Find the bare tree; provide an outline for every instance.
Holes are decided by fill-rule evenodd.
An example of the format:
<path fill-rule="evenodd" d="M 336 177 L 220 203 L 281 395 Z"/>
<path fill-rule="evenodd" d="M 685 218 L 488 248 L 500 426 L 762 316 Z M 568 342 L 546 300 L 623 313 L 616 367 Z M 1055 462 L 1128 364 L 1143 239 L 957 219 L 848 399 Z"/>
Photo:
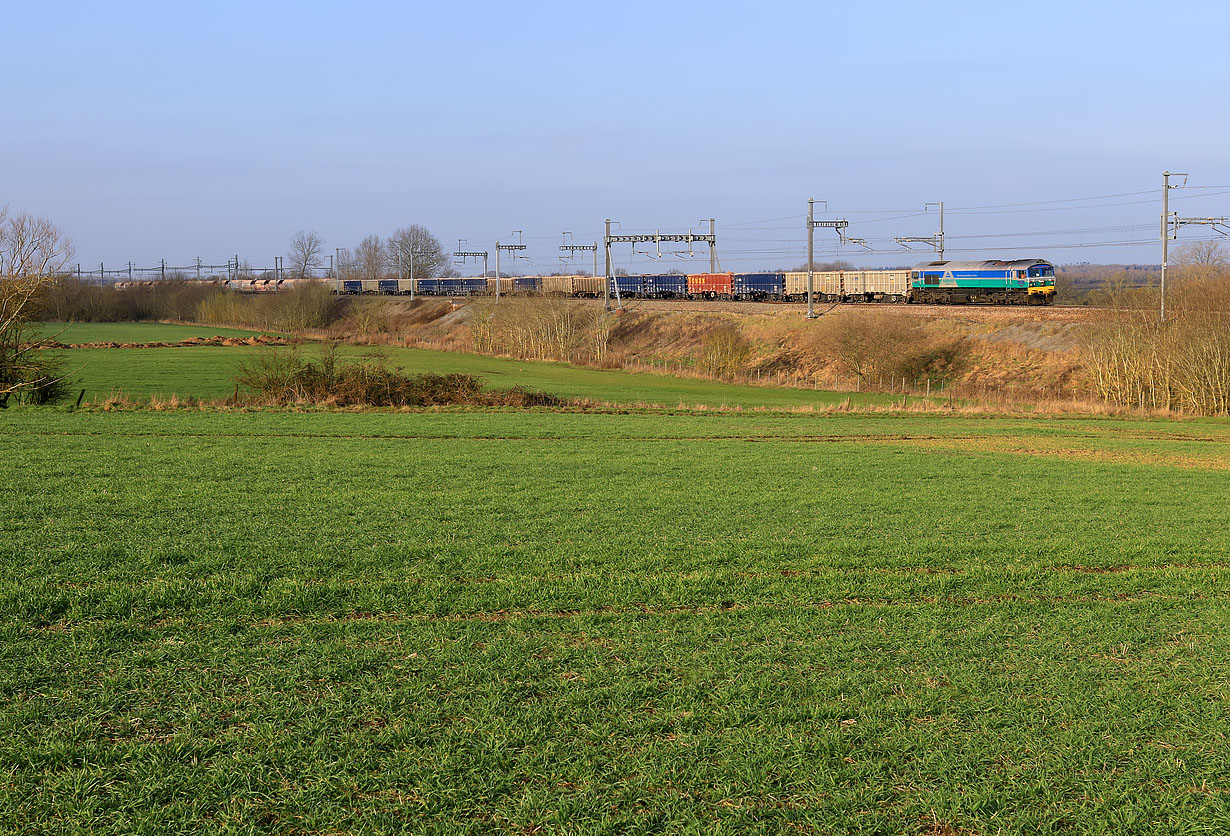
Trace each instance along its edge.
<path fill-rule="evenodd" d="M 47 341 L 36 338 L 33 325 L 40 297 L 56 280 L 57 274 L 62 273 L 73 254 L 72 243 L 57 226 L 49 220 L 24 213 L 10 216 L 6 207 L 0 207 L 0 400 L 0 406 L 13 393 L 37 402 L 46 402 L 59 396 L 63 389 L 55 360 L 49 353 L 37 351 Z"/>
<path fill-rule="evenodd" d="M 335 268 L 338 277 L 344 279 L 355 279 L 359 278 L 358 269 L 352 252 L 347 248 L 339 248 L 336 255 L 336 263 Z"/>
<path fill-rule="evenodd" d="M 300 278 L 306 277 L 312 268 L 318 266 L 324 242 L 321 236 L 317 232 L 300 230 L 293 235 L 290 240 L 290 251 L 288 255 L 288 260 L 292 274 Z"/>
<path fill-rule="evenodd" d="M 364 278 L 378 278 L 385 273 L 387 266 L 387 260 L 385 246 L 380 236 L 372 234 L 366 237 L 355 247 L 352 260 L 353 268 Z"/>
<path fill-rule="evenodd" d="M 1230 257 L 1220 241 L 1211 240 L 1191 242 L 1177 249 L 1174 258 L 1174 262 L 1182 278 L 1211 279 L 1230 273 Z"/>
<path fill-rule="evenodd" d="M 411 258 L 414 265 L 414 277 L 419 278 L 431 278 L 449 275 L 449 257 L 438 239 L 425 228 L 419 225 L 411 225 L 396 230 L 387 242 L 388 259 L 391 264 L 400 264 L 405 275 L 409 277 Z"/>

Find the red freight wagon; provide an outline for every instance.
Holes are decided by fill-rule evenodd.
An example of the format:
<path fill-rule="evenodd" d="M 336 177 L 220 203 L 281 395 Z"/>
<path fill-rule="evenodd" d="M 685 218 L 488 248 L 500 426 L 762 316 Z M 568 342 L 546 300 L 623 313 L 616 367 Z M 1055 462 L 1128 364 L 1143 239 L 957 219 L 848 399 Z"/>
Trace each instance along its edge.
<path fill-rule="evenodd" d="M 690 296 L 704 298 L 730 298 L 732 293 L 733 273 L 705 273 L 688 275 L 687 280 L 688 292 Z"/>

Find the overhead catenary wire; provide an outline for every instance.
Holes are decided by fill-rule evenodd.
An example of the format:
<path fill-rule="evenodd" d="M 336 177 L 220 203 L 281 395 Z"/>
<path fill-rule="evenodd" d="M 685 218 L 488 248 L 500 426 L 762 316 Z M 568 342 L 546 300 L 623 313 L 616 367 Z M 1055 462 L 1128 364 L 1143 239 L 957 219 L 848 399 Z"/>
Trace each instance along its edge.
<path fill-rule="evenodd" d="M 1045 205 L 1050 204 L 1080 202 L 1152 194 L 1154 190 L 1143 190 L 1132 192 L 1076 198 L 1069 198 L 1040 201 L 967 207 L 953 207 L 948 211 L 970 211 L 984 209 L 994 209 Z"/>
<path fill-rule="evenodd" d="M 946 237 L 951 253 L 993 253 L 1034 250 L 1062 252 L 1120 247 L 1130 249 L 1157 245 L 1157 222 L 1077 225 L 1064 222 L 1074 212 L 1102 212 L 1112 208 L 1154 205 L 1154 189 L 1045 200 L 947 207 L 950 216 L 1022 216 L 1055 214 L 1056 221 L 1034 230 L 947 232 Z M 802 262 L 804 240 L 801 234 L 781 235 L 785 232 L 801 233 L 802 213 L 722 222 L 722 228 L 737 230 L 734 236 L 723 236 L 723 253 L 733 266 L 772 260 Z M 904 250 L 888 236 L 862 236 L 870 249 L 836 246 L 816 250 L 817 257 L 858 262 L 920 259 L 930 255 L 922 250 Z M 830 204 L 825 216 L 852 216 L 851 229 L 925 217 L 928 213 L 904 209 L 837 209 Z M 1198 201 L 1230 195 L 1230 184 L 1187 185 L 1171 194 L 1170 201 Z M 544 258 L 540 245 L 557 241 L 558 233 L 525 236 L 525 241 L 533 244 L 523 264 L 537 270 L 544 264 L 555 266 L 555 252 Z M 128 267 L 104 271 L 109 275 L 149 276 L 154 274 L 196 272 L 196 263 L 179 266 Z M 655 259 L 617 252 L 613 262 L 619 266 L 663 264 Z M 696 225 L 656 229 L 625 227 L 624 232 L 678 234 L 696 231 Z M 1222 237 L 1187 234 L 1182 240 L 1188 243 L 1222 241 Z M 689 270 L 691 258 L 685 253 L 672 253 L 675 267 Z M 236 261 L 225 264 L 200 264 L 204 271 L 237 270 Z M 470 242 L 480 250 L 492 246 L 496 237 Z M 600 232 L 576 232 L 578 239 L 600 238 Z M 269 272 L 269 268 L 255 268 L 259 273 Z"/>

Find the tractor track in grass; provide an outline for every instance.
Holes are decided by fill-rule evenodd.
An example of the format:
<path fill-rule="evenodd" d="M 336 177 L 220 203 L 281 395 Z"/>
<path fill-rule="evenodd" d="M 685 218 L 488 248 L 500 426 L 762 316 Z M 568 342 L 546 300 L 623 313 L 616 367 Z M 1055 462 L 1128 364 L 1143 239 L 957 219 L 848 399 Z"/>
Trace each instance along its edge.
<path fill-rule="evenodd" d="M 1179 595 L 1143 590 L 1134 592 L 1109 593 L 1029 594 L 1010 593 L 948 597 L 928 596 L 897 598 L 871 597 L 836 597 L 813 601 L 747 601 L 726 600 L 710 604 L 666 605 L 628 604 L 557 610 L 536 608 L 485 610 L 446 613 L 375 611 L 358 610 L 342 613 L 318 615 L 289 614 L 248 619 L 237 617 L 233 620 L 255 631 L 286 627 L 358 624 L 464 623 L 471 622 L 501 623 L 543 620 L 565 620 L 609 617 L 634 619 L 734 613 L 821 611 L 848 609 L 853 610 L 885 610 L 933 607 L 956 609 L 971 607 L 998 607 L 1008 604 L 1044 607 L 1059 605 L 1121 605 L 1143 603 L 1230 603 L 1230 591 L 1223 594 L 1192 593 Z M 106 626 L 116 623 L 111 619 L 62 619 L 55 622 L 30 625 L 23 631 L 30 635 L 70 633 L 95 626 Z M 170 629 L 204 630 L 217 627 L 216 618 L 202 623 L 183 619 L 172 623 L 128 624 L 152 631 Z"/>
<path fill-rule="evenodd" d="M 1157 442 L 1153 436 L 1091 435 L 1053 437 L 1008 435 L 1000 436 L 891 433 L 887 434 L 729 435 L 694 436 L 690 435 L 623 435 L 597 436 L 589 434 L 564 435 L 440 434 L 214 433 L 189 433 L 61 431 L 8 431 L 0 436 L 27 437 L 232 440 L 264 440 L 424 442 L 518 442 L 541 443 L 593 442 L 747 444 L 899 445 L 920 450 L 931 450 L 970 455 L 1007 455 L 1066 461 L 1078 459 L 1116 465 L 1132 465 L 1190 470 L 1230 471 L 1230 449 L 1219 449 L 1230 445 L 1230 439 L 1202 437 L 1174 437 L 1161 440 L 1213 445 L 1206 456 L 1179 455 L 1174 452 L 1137 449 L 1112 450 L 1077 446 L 1082 442 L 1093 442 L 1105 440 Z"/>
<path fill-rule="evenodd" d="M 772 441 L 824 442 L 891 440 L 896 441 L 984 440 L 991 444 L 1000 441 L 1020 443 L 1035 440 L 1108 440 L 1163 442 L 1186 442 L 1230 446 L 1230 432 L 1225 436 L 1187 435 L 1171 432 L 1128 433 L 1106 432 L 1059 433 L 1055 434 L 1033 432 L 1012 434 L 988 435 L 984 433 L 952 434 L 877 433 L 833 434 L 800 434 L 642 435 L 629 434 L 607 435 L 588 433 L 566 434 L 489 434 L 392 433 L 230 432 L 59 430 L 19 429 L 6 427 L 0 429 L 0 436 L 59 437 L 174 438 L 239 438 L 338 439 L 361 440 L 543 440 L 575 441 L 582 440 L 675 441 L 698 440 L 767 442 Z M 408 413 L 434 415 L 440 413 Z"/>
<path fill-rule="evenodd" d="M 816 602 L 723 602 L 718 604 L 663 607 L 620 607 L 616 606 L 569 610 L 497 610 L 439 614 L 433 613 L 355 612 L 323 616 L 275 616 L 248 622 L 246 627 L 256 630 L 345 624 L 510 623 L 546 620 L 560 621 L 609 617 L 618 618 L 671 618 L 679 616 L 716 614 L 850 610 L 890 610 L 930 608 L 959 609 L 975 607 L 999 607 L 1009 604 L 1040 607 L 1096 605 L 1125 605 L 1145 603 L 1230 603 L 1230 594 L 1209 595 L 1197 593 L 1179 596 L 1145 591 L 1137 593 L 1046 595 L 1031 596 L 1015 594 L 953 598 L 926 597 L 905 599 L 849 598 L 828 599 Z M 112 619 L 88 619 L 80 621 L 65 620 L 26 628 L 27 635 L 66 634 L 93 627 L 106 627 L 116 624 Z M 154 631 L 170 629 L 206 630 L 217 626 L 214 621 L 196 623 L 183 620 L 171 624 L 125 625 Z"/>
<path fill-rule="evenodd" d="M 781 436 L 774 435 L 670 436 L 614 435 L 530 435 L 364 434 L 256 433 L 185 433 L 61 431 L 42 431 L 14 432 L 4 431 L 0 435 L 47 437 L 188 438 L 296 439 L 313 440 L 372 440 L 515 441 L 625 441 L 642 442 L 665 441 L 739 441 L 759 443 L 773 442 L 828 443 L 875 441 L 908 441 L 975 440 L 984 436 L 950 436 L 895 434 Z"/>

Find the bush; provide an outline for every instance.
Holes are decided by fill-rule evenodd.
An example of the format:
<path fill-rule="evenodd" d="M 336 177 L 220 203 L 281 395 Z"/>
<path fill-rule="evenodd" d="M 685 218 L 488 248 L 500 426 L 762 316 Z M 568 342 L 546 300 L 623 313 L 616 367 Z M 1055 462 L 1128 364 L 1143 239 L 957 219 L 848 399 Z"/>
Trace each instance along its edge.
<path fill-rule="evenodd" d="M 49 320 L 69 322 L 170 320 L 191 321 L 196 317 L 199 308 L 209 300 L 227 295 L 218 285 L 180 280 L 171 280 L 126 288 L 93 284 L 69 276 L 59 278 L 48 287 L 43 299 L 43 317 Z"/>
<path fill-rule="evenodd" d="M 0 392 L 7 393 L 0 396 L 0 406 L 11 397 L 20 402 L 38 405 L 44 405 L 61 402 L 69 397 L 69 385 L 64 372 L 65 361 L 63 355 L 40 349 L 37 342 L 23 342 L 23 338 L 28 335 L 24 329 L 14 329 L 18 332 L 10 335 L 16 340 L 0 339 Z"/>
<path fill-rule="evenodd" d="M 10 397 L 22 402 L 40 405 L 54 403 L 67 398 L 68 385 L 64 378 L 64 356 L 42 349 L 49 341 L 40 338 L 31 319 L 41 310 L 46 283 L 41 277 L 0 279 L 0 406 L 6 405 Z"/>
<path fill-rule="evenodd" d="M 250 296 L 223 291 L 202 300 L 192 315 L 197 321 L 211 324 L 243 326 L 280 331 L 298 331 L 327 327 L 339 318 L 343 306 L 327 285 L 320 283 L 308 283 L 274 293 Z"/>
<path fill-rule="evenodd" d="M 722 323 L 708 332 L 702 339 L 701 351 L 695 367 L 703 373 L 716 377 L 733 377 L 742 370 L 752 354 L 752 347 L 736 326 L 729 323 Z"/>
<path fill-rule="evenodd" d="M 56 279 L 42 299 L 42 316 L 48 320 L 68 322 L 174 320 L 285 331 L 297 331 L 326 327 L 338 319 L 343 306 L 325 283 L 307 283 L 273 293 L 248 296 L 229 291 L 216 284 L 174 279 L 125 288 L 87 283 L 72 277 Z"/>
<path fill-rule="evenodd" d="M 338 360 L 336 345 L 323 346 L 317 361 L 305 359 L 296 348 L 263 352 L 244 364 L 235 379 L 236 384 L 254 392 L 258 402 L 280 404 L 307 403 L 346 406 L 394 407 L 455 405 L 540 406 L 561 406 L 565 401 L 554 396 L 517 389 L 501 392 L 486 392 L 478 378 L 463 374 L 433 374 L 407 375 L 401 369 L 388 366 L 384 358 L 377 356 L 355 361 Z"/>
<path fill-rule="evenodd" d="M 885 378 L 904 378 L 914 381 L 929 380 L 936 382 L 951 380 L 968 365 L 970 348 L 964 339 L 946 339 L 933 333 L 915 317 L 899 311 L 874 309 L 865 311 L 851 311 L 823 319 L 808 341 L 808 348 L 812 351 L 839 360 L 847 372 L 861 378 L 866 385 L 873 385 Z"/>

